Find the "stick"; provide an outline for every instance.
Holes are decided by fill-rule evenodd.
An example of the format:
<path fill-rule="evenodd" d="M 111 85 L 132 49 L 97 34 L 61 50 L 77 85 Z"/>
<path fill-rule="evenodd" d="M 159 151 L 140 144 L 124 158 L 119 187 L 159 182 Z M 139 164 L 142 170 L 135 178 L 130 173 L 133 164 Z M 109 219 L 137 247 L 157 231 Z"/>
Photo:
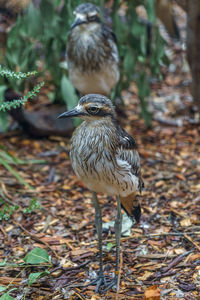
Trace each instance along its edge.
<path fill-rule="evenodd" d="M 194 242 L 190 236 L 187 235 L 189 234 L 184 233 L 184 237 L 189 241 L 200 251 L 200 247 L 195 241 Z"/>
<path fill-rule="evenodd" d="M 50 246 L 49 244 L 43 241 L 35 235 L 26 230 L 22 225 L 15 221 L 13 221 L 14 224 L 19 227 L 28 235 L 34 240 L 45 245 L 45 246 L 51 250 L 57 259 L 60 259 L 58 255 L 56 253 Z"/>

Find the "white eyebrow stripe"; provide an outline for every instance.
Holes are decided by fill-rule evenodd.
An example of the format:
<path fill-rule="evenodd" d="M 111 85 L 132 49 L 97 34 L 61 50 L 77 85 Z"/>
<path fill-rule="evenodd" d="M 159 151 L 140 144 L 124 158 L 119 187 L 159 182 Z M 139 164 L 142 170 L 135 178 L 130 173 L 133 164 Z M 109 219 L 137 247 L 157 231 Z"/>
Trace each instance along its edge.
<path fill-rule="evenodd" d="M 91 17 L 92 16 L 96 16 L 97 14 L 97 12 L 93 11 L 91 12 L 90 12 L 87 14 Z"/>
<path fill-rule="evenodd" d="M 75 13 L 77 19 L 84 20 L 86 20 L 86 16 L 83 14 L 79 13 Z"/>

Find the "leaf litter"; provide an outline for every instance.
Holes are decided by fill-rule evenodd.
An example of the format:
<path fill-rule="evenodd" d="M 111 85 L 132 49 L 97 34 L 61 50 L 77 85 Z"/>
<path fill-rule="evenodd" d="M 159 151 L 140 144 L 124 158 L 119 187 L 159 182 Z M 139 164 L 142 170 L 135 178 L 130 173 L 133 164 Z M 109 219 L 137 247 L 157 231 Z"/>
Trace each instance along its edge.
<path fill-rule="evenodd" d="M 127 106 L 126 111 L 127 118 L 119 117 L 120 123 L 137 139 L 145 185 L 141 199 L 142 203 L 142 215 L 140 223 L 132 226 L 126 221 L 126 235 L 121 238 L 122 255 L 121 260 L 121 277 L 120 292 L 110 290 L 104 295 L 95 295 L 93 286 L 83 287 L 98 273 L 98 246 L 94 220 L 94 211 L 90 193 L 74 175 L 69 158 L 70 139 L 56 136 L 38 140 L 17 133 L 0 136 L 0 144 L 16 157 L 27 161 L 38 160 L 44 157 L 46 162 L 34 164 L 16 164 L 14 168 L 34 190 L 23 187 L 2 165 L 0 169 L 0 198 L 10 206 L 18 205 L 16 209 L 11 210 L 8 220 L 2 219 L 0 226 L 0 295 L 7 293 L 4 288 L 9 290 L 8 298 L 20 299 L 25 295 L 27 299 L 43 300 L 52 299 L 160 299 L 198 299 L 200 287 L 200 183 L 200 141 L 198 124 L 193 121 L 193 105 L 186 81 L 190 83 L 190 74 L 182 69 L 182 58 L 180 58 L 180 50 L 185 56 L 184 49 L 174 48 L 173 63 L 176 67 L 174 72 L 163 69 L 164 78 L 162 82 L 152 83 L 151 107 L 153 114 L 153 123 L 151 129 L 146 129 L 143 121 L 139 116 L 140 110 L 133 82 L 129 92 L 125 91 L 123 95 Z M 116 204 L 114 199 L 103 194 L 99 196 L 104 223 L 103 242 L 105 274 L 111 278 L 114 272 L 115 254 L 115 243 L 113 223 Z M 45 262 L 38 265 L 24 265 L 24 259 L 39 248 L 47 254 L 47 267 Z M 31 207 L 34 198 L 40 204 L 36 207 Z M 5 204 L 1 201 L 0 211 Z M 31 283 L 28 286 L 28 277 Z"/>

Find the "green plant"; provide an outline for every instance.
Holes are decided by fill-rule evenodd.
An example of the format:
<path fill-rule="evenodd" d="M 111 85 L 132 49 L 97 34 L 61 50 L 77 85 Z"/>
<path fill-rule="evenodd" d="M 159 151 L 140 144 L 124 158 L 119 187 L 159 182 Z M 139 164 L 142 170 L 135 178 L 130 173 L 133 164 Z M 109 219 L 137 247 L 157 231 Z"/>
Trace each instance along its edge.
<path fill-rule="evenodd" d="M 38 198 L 33 198 L 30 202 L 28 207 L 24 208 L 23 212 L 26 213 L 31 213 L 36 210 L 40 210 L 41 208 L 40 202 L 36 199 Z"/>
<path fill-rule="evenodd" d="M 9 220 L 12 214 L 17 210 L 18 210 L 19 206 L 17 205 L 11 205 L 7 204 L 4 200 L 0 198 L 0 221 L 5 220 Z"/>
<path fill-rule="evenodd" d="M 7 89 L 7 85 L 0 85 L 0 122 L 4 130 L 6 129 L 7 124 L 6 119 L 7 121 L 7 116 L 6 111 L 13 109 L 14 109 L 23 105 L 30 99 L 36 96 L 40 89 L 44 84 L 44 82 L 40 82 L 42 83 L 37 84 L 34 88 L 25 95 L 19 99 L 17 100 L 7 101 L 3 101 L 4 95 L 5 90 Z M 43 163 L 46 161 L 42 160 L 32 160 L 26 161 L 15 157 L 9 153 L 8 152 L 4 147 L 0 145 L 0 165 L 2 165 L 11 173 L 17 178 L 20 183 L 29 188 L 32 189 L 32 188 L 29 184 L 25 182 L 21 175 L 12 167 L 11 168 L 11 164 L 15 164 L 38 163 Z M 14 72 L 4 68 L 0 65 L 0 76 L 7 78 L 5 79 L 10 79 L 11 81 L 16 82 L 19 80 L 35 75 L 38 72 L 32 71 L 34 72 L 21 73 L 23 72 Z"/>
<path fill-rule="evenodd" d="M 119 51 L 122 64 L 120 80 L 114 94 L 120 96 L 123 89 L 128 89 L 131 81 L 135 79 L 138 89 L 138 96 L 140 100 L 141 114 L 145 121 L 148 127 L 151 123 L 151 114 L 148 109 L 148 105 L 147 100 L 150 95 L 150 88 L 149 79 L 150 77 L 161 78 L 160 66 L 164 64 L 168 63 L 164 48 L 165 42 L 160 34 L 158 26 L 156 23 L 154 0 L 145 1 L 141 0 L 133 1 L 126 1 L 127 5 L 127 9 L 125 9 L 125 21 L 123 21 L 118 12 L 120 8 L 124 5 L 124 1 L 116 0 L 113 5 L 112 17 L 113 21 L 113 28 L 118 40 Z M 137 12 L 137 7 L 141 5 L 145 8 L 147 14 L 148 20 L 146 21 L 138 17 Z"/>
<path fill-rule="evenodd" d="M 44 84 L 44 82 L 42 82 L 38 84 L 30 91 L 25 95 L 19 99 L 15 100 L 14 98 L 12 101 L 4 101 L 4 94 L 6 90 L 9 86 L 6 84 L 9 79 L 11 83 L 15 83 L 17 84 L 22 79 L 26 79 L 31 76 L 33 76 L 37 74 L 35 71 L 26 73 L 18 72 L 11 71 L 5 68 L 3 68 L 0 64 L 0 78 L 4 77 L 6 80 L 3 84 L 1 80 L 0 83 L 0 123 L 3 129 L 5 130 L 7 125 L 7 116 L 6 111 L 13 109 L 25 104 L 27 101 L 36 96 L 40 89 Z"/>
<path fill-rule="evenodd" d="M 15 165 L 34 164 L 42 164 L 46 162 L 45 160 L 23 160 L 16 157 L 12 155 L 1 145 L 0 146 L 0 165 L 4 166 L 11 174 L 15 176 L 20 183 L 30 189 L 34 189 L 27 183 L 26 183 L 22 176 L 10 165 Z"/>
<path fill-rule="evenodd" d="M 45 250 L 41 248 L 37 247 L 32 250 L 25 256 L 23 260 L 25 262 L 21 263 L 8 263 L 4 261 L 0 264 L 0 268 L 3 267 L 22 268 L 23 270 L 26 269 L 36 267 L 41 267 L 46 268 L 42 271 L 36 272 L 31 272 L 29 275 L 27 283 L 27 288 L 25 291 L 23 299 L 25 300 L 26 298 L 27 289 L 40 278 L 50 274 L 49 269 L 52 266 L 51 259 L 46 250 Z M 2 296 L 1 295 L 0 300 L 14 300 L 14 298 L 9 295 L 12 291 L 16 290 L 18 288 L 14 288 L 10 289 L 12 282 L 7 286 L 0 286 L 0 293 L 4 292 Z M 22 271 L 20 271 L 16 277 L 20 275 Z"/>
<path fill-rule="evenodd" d="M 32 3 L 23 17 L 19 16 L 15 25 L 8 35 L 5 60 L 5 64 L 12 69 L 24 72 L 34 69 L 36 64 L 40 65 L 40 71 L 48 73 L 49 83 L 53 83 L 55 90 L 49 94 L 50 100 L 64 101 L 70 109 L 78 99 L 74 90 L 67 77 L 67 69 L 65 63 L 61 63 L 61 57 L 66 48 L 67 34 L 73 19 L 73 9 L 83 1 L 79 0 L 58 1 L 45 0 L 41 0 L 38 9 Z M 113 29 L 117 37 L 120 57 L 121 61 L 120 65 L 121 71 L 120 80 L 112 95 L 113 100 L 116 96 L 121 97 L 122 90 L 128 89 L 130 82 L 134 79 L 137 85 L 141 108 L 141 114 L 148 126 L 151 122 L 151 115 L 148 110 L 148 106 L 147 99 L 150 93 L 149 77 L 161 78 L 160 66 L 166 63 L 167 59 L 165 55 L 164 46 L 164 42 L 159 32 L 155 16 L 154 0 L 144 0 L 128 1 L 114 0 L 112 6 L 112 11 Z M 148 21 L 140 20 L 137 13 L 137 7 L 141 5 L 144 7 L 147 13 Z M 16 82 L 9 82 L 9 85 L 16 90 L 23 90 L 23 86 Z M 100 6 L 102 11 L 107 1 L 101 0 L 92 0 L 93 3 Z M 149 38 L 149 21 L 151 24 L 151 34 Z M 121 11 L 123 11 L 123 18 Z"/>

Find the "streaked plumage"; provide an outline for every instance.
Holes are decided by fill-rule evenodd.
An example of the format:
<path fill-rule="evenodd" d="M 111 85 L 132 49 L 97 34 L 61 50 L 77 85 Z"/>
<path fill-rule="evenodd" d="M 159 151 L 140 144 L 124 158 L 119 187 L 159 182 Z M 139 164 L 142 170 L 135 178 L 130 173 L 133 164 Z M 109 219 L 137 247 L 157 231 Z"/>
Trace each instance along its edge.
<path fill-rule="evenodd" d="M 76 108 L 72 111 L 63 113 L 60 117 L 80 116 L 84 121 L 75 131 L 72 137 L 70 155 L 73 168 L 76 174 L 85 185 L 93 192 L 102 192 L 108 195 L 119 197 L 122 205 L 130 217 L 134 217 L 138 222 L 140 217 L 140 205 L 138 199 L 138 195 L 140 192 L 143 184 L 140 172 L 140 161 L 137 149 L 136 141 L 122 128 L 117 124 L 115 116 L 115 109 L 110 100 L 104 96 L 95 94 L 90 94 L 81 98 Z M 118 215 L 120 220 L 116 219 L 116 224 L 118 221 L 116 239 L 118 239 L 117 246 L 119 248 L 119 239 L 121 228 L 121 224 L 120 207 L 118 202 Z M 117 269 L 119 261 L 119 249 L 117 251 Z M 97 223 L 97 231 L 99 236 L 99 228 Z"/>
<path fill-rule="evenodd" d="M 72 83 L 81 94 L 97 93 L 105 95 L 109 95 L 113 87 L 115 86 L 119 79 L 118 60 L 118 52 L 116 44 L 116 39 L 114 34 L 109 27 L 102 23 L 100 19 L 100 11 L 98 7 L 90 3 L 86 3 L 78 6 L 74 12 L 75 16 L 75 21 L 72 25 L 68 36 L 67 49 L 67 58 L 69 73 L 69 77 Z"/>

